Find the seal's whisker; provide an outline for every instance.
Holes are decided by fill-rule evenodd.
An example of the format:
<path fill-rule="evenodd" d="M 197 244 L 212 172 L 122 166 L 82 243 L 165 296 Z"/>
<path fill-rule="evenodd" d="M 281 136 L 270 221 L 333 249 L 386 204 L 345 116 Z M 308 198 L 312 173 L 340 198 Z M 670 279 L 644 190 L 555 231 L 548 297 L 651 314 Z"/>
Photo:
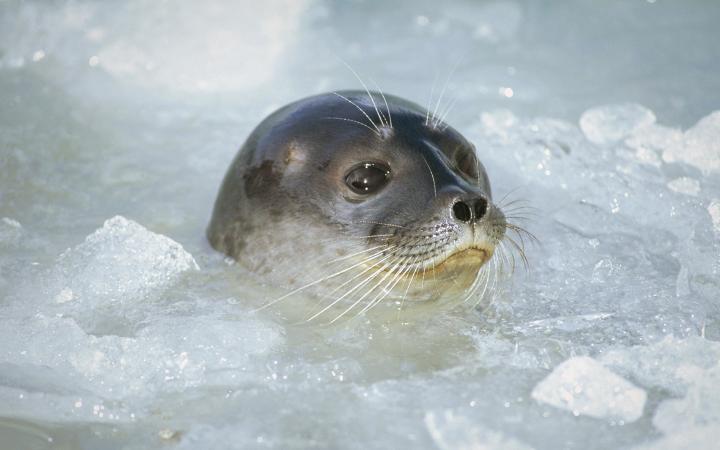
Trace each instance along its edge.
<path fill-rule="evenodd" d="M 353 74 L 356 78 L 361 84 L 365 90 L 368 96 L 369 97 L 381 123 L 381 125 L 386 126 L 386 125 L 374 99 L 365 83 L 357 73 L 348 63 L 341 59 L 343 63 Z"/>
<path fill-rule="evenodd" d="M 398 311 L 398 320 L 399 320 L 401 312 L 403 308 L 405 300 L 409 291 L 411 285 L 420 267 L 416 265 L 406 287 L 400 302 L 400 305 Z M 411 263 L 411 265 L 415 265 L 415 264 L 420 257 L 416 257 Z"/>
<path fill-rule="evenodd" d="M 323 119 L 332 120 L 339 120 L 348 122 L 360 125 L 368 129 L 378 136 L 381 136 L 380 132 L 364 123 L 356 120 L 346 118 L 338 117 L 333 117 L 327 116 L 329 117 L 323 117 Z"/>
<path fill-rule="evenodd" d="M 505 214 L 505 218 L 508 219 L 515 219 L 523 221 L 527 221 L 531 218 L 527 216 L 522 214 Z"/>
<path fill-rule="evenodd" d="M 468 299 L 472 297 L 477 290 L 478 281 L 482 278 L 483 270 L 483 265 L 477 271 L 473 280 L 471 284 L 466 290 L 467 293 L 462 303 L 466 303 Z"/>
<path fill-rule="evenodd" d="M 483 274 L 484 272 L 483 281 L 483 289 L 480 295 L 476 296 L 477 300 L 473 303 L 473 307 L 475 306 L 485 299 L 487 294 L 487 290 L 491 276 L 491 272 L 489 268 L 489 264 L 486 264 L 483 268 Z M 475 290 L 479 290 L 479 283 Z"/>
<path fill-rule="evenodd" d="M 475 304 L 476 306 L 484 298 L 488 283 L 490 274 L 488 269 L 490 261 L 488 261 L 478 269 L 478 273 L 471 287 L 471 291 L 469 295 L 465 298 L 464 303 L 476 293 L 480 286 L 480 282 L 484 279 L 484 283 L 483 291 L 479 297 Z M 494 253 L 491 259 L 494 260 L 498 257 Z"/>
<path fill-rule="evenodd" d="M 361 270 L 361 271 L 342 283 L 327 294 L 324 295 L 328 296 L 331 295 L 352 281 L 376 267 L 392 256 L 393 255 L 385 255 L 388 249 L 384 249 L 364 259 L 357 264 L 355 264 L 348 269 L 351 269 L 368 264 L 370 264 L 369 266 Z M 324 277 L 317 281 L 323 282 L 341 275 L 348 272 L 344 271 L 341 273 L 336 273 L 329 277 Z"/>
<path fill-rule="evenodd" d="M 402 275 L 406 273 L 410 270 L 410 266 L 406 268 L 401 268 L 395 275 L 385 286 L 357 315 L 359 315 L 371 309 L 376 305 L 383 301 L 387 297 L 397 284 L 400 280 Z M 397 266 L 402 262 L 400 260 L 397 265 L 390 271 L 396 270 Z"/>
<path fill-rule="evenodd" d="M 505 237 L 518 252 L 519 256 L 520 256 L 524 266 L 526 270 L 529 270 L 529 262 L 526 256 L 523 248 L 513 239 L 510 236 L 506 235 Z"/>
<path fill-rule="evenodd" d="M 391 256 L 388 256 L 388 258 L 383 258 L 367 268 L 341 284 L 328 293 L 327 296 L 333 295 L 334 293 L 338 291 L 345 286 L 358 278 L 376 267 L 381 264 Z"/>
<path fill-rule="evenodd" d="M 372 224 L 384 226 L 394 227 L 398 228 L 409 229 L 408 227 L 401 225 L 389 223 L 372 221 L 356 221 L 351 223 L 360 224 Z"/>
<path fill-rule="evenodd" d="M 395 276 L 388 281 L 380 290 L 373 299 L 369 301 L 366 305 L 356 316 L 360 315 L 374 307 L 375 305 L 380 303 L 383 299 L 387 297 L 394 287 L 401 274 L 407 270 L 402 268 L 396 272 L 400 263 L 399 261 L 388 273 L 388 275 L 395 273 Z"/>
<path fill-rule="evenodd" d="M 432 113 L 432 117 L 435 118 L 438 116 L 436 114 L 441 103 L 445 92 L 447 88 L 452 77 L 459 66 L 461 60 L 458 60 L 453 67 L 451 71 L 448 75 L 445 81 L 443 88 L 437 101 L 434 109 Z M 435 120 L 432 127 L 433 128 L 437 127 L 437 122 Z"/>
<path fill-rule="evenodd" d="M 516 267 L 516 262 L 515 255 L 511 252 L 508 249 L 504 242 L 500 242 L 500 247 L 504 257 L 507 260 L 511 267 L 511 273 L 512 275 L 515 271 Z"/>
<path fill-rule="evenodd" d="M 525 186 L 517 186 L 509 191 L 498 201 L 498 205 L 500 205 L 511 195 L 515 193 L 524 187 Z"/>
<path fill-rule="evenodd" d="M 337 258 L 331 260 L 324 263 L 323 264 L 323 265 L 327 265 L 350 258 L 365 253 L 381 248 L 386 248 L 386 250 L 388 246 L 383 244 L 384 245 L 379 245 L 372 247 L 347 255 Z"/>
<path fill-rule="evenodd" d="M 500 203 L 499 206 L 504 208 L 508 208 L 514 205 L 517 207 L 525 208 L 529 209 L 536 210 L 538 209 L 534 207 L 529 204 L 528 200 L 521 198 L 517 198 L 515 199 L 509 200 L 505 203 Z"/>
<path fill-rule="evenodd" d="M 404 269 L 402 269 L 402 272 L 398 274 L 397 279 L 392 286 L 387 289 L 387 294 L 389 294 L 402 279 L 402 277 L 406 276 L 413 269 L 413 277 L 420 267 L 415 265 L 419 261 L 419 256 L 416 256 L 413 260 L 406 264 Z M 403 297 L 404 302 L 404 298 L 407 294 L 410 285 L 410 281 L 404 292 Z M 402 300 L 400 306 L 402 309 Z M 379 300 L 382 301 L 382 299 Z"/>
<path fill-rule="evenodd" d="M 400 282 L 403 276 L 405 276 L 409 273 L 410 269 L 409 267 L 404 269 L 396 275 L 394 279 L 383 289 L 383 295 L 378 299 L 373 301 L 370 305 L 368 309 L 372 309 L 373 308 L 384 301 L 391 293 Z"/>
<path fill-rule="evenodd" d="M 379 243 L 383 243 L 387 244 L 392 238 L 395 234 L 378 234 L 359 236 L 354 236 L 347 234 L 341 238 L 333 237 L 314 239 L 314 242 L 321 243 L 342 243 L 348 241 L 365 241 L 371 244 L 375 242 Z"/>
<path fill-rule="evenodd" d="M 444 123 L 444 122 L 454 106 L 458 100 L 458 96 L 455 96 L 448 105 L 437 120 L 436 126 Z M 441 131 L 445 131 L 449 125 L 446 124 L 446 125 L 441 128 Z"/>
<path fill-rule="evenodd" d="M 432 181 L 434 196 L 436 199 L 437 195 L 437 190 L 435 178 L 431 168 L 427 160 L 424 155 L 421 155 L 430 174 Z"/>
<path fill-rule="evenodd" d="M 506 227 L 517 234 L 520 238 L 523 234 L 530 239 L 530 241 L 536 244 L 540 243 L 539 239 L 532 233 L 523 227 L 513 223 L 506 223 Z"/>
<path fill-rule="evenodd" d="M 346 309 L 332 320 L 328 323 L 331 324 L 342 318 L 346 314 L 357 306 L 360 302 L 377 288 L 386 278 L 392 274 L 392 271 L 387 271 L 383 277 L 368 290 L 359 298 Z M 371 276 L 366 281 L 370 281 L 382 272 L 392 265 L 392 261 L 390 264 L 386 264 L 383 268 L 377 271 Z M 336 300 L 333 304 L 334 304 L 338 301 Z"/>
<path fill-rule="evenodd" d="M 391 237 L 396 235 L 389 233 L 385 233 L 383 234 L 375 234 L 359 236 L 345 235 L 341 238 L 337 238 L 318 239 L 317 242 L 344 242 L 345 239 L 363 240 L 367 239 L 378 238 Z M 380 241 L 385 241 L 388 239 L 377 239 Z"/>
<path fill-rule="evenodd" d="M 488 270 L 488 274 L 483 291 L 482 295 L 478 297 L 478 300 L 473 304 L 473 308 L 477 307 L 484 298 L 487 291 L 488 286 L 491 286 L 489 291 L 491 296 L 491 299 L 488 305 L 492 304 L 494 301 L 494 296 L 495 288 L 497 284 L 498 276 L 498 269 L 497 264 L 495 258 L 489 261 L 493 266 L 493 271 Z M 490 285 L 490 278 L 492 278 L 492 284 Z M 492 277 L 490 275 L 492 272 Z"/>
<path fill-rule="evenodd" d="M 388 249 L 385 249 L 372 255 L 366 259 L 334 273 L 306 284 L 293 290 L 270 302 L 254 310 L 253 312 L 261 311 L 275 304 L 280 301 L 289 297 L 303 290 L 340 275 L 349 271 L 370 261 L 379 255 L 381 255 Z"/>
<path fill-rule="evenodd" d="M 376 111 L 383 126 L 384 127 L 388 129 L 391 128 L 388 118 L 386 117 L 383 111 L 376 106 Z M 373 96 L 374 95 L 369 93 L 369 94 L 372 98 Z"/>
<path fill-rule="evenodd" d="M 494 279 L 493 275 L 496 273 L 490 268 L 490 264 L 487 265 L 485 280 L 484 278 L 483 289 L 481 295 L 477 296 L 477 299 L 473 302 L 472 307 L 475 308 L 485 299 L 486 299 L 486 295 L 492 295 L 492 287 L 491 289 L 492 283 L 490 281 Z M 490 304 L 492 301 L 491 297 Z M 488 290 L 489 286 L 491 288 Z"/>
<path fill-rule="evenodd" d="M 437 71 L 436 71 L 431 89 L 427 107 L 426 110 L 426 115 L 425 126 L 429 126 L 430 122 L 430 111 L 434 95 L 434 91 L 438 80 L 438 76 Z"/>
<path fill-rule="evenodd" d="M 389 126 L 392 130 L 393 126 L 392 117 L 388 102 L 382 90 L 376 82 L 371 78 L 370 79 L 373 83 L 379 92 L 385 104 L 387 112 Z"/>
<path fill-rule="evenodd" d="M 538 217 L 538 209 L 526 206 L 516 206 L 514 207 L 500 207 L 505 215 L 507 216 L 520 215 L 525 216 L 528 218 L 534 218 Z"/>
<path fill-rule="evenodd" d="M 469 292 L 463 300 L 463 303 L 466 303 L 472 296 L 476 294 L 483 280 L 486 287 L 487 283 L 488 273 L 487 267 L 487 263 L 479 268 L 475 278 L 472 284 L 468 290 Z M 484 288 L 481 294 L 481 299 L 485 292 Z"/>
<path fill-rule="evenodd" d="M 507 208 L 513 205 L 519 204 L 520 205 L 527 205 L 527 200 L 520 198 L 514 198 L 508 197 L 514 193 L 521 188 L 517 188 L 512 191 L 507 193 L 501 200 L 497 202 L 498 207 Z"/>
<path fill-rule="evenodd" d="M 356 107 L 369 121 L 373 126 L 378 134 L 382 137 L 382 134 L 380 128 L 373 121 L 367 113 L 359 106 L 354 102 L 348 98 L 336 92 L 333 92 L 333 94 L 345 100 Z"/>
<path fill-rule="evenodd" d="M 318 317 L 338 303 L 353 292 L 361 287 L 366 284 L 379 274 L 383 269 L 381 268 L 361 281 L 352 288 L 326 306 L 306 320 L 308 323 Z M 394 255 L 387 255 L 376 264 L 362 272 L 363 274 L 369 270 L 373 267 L 385 261 Z M 351 281 L 358 277 L 354 277 L 349 281 Z M 388 266 L 386 263 L 384 267 Z"/>
<path fill-rule="evenodd" d="M 375 235 L 356 236 L 353 238 L 361 239 L 365 239 L 381 237 L 387 237 L 394 236 L 394 234 L 373 234 Z"/>
<path fill-rule="evenodd" d="M 503 273 L 505 270 L 506 264 L 510 266 L 510 261 L 508 260 L 503 248 L 502 243 L 498 243 L 494 254 L 493 257 L 497 257 L 499 259 L 500 269 Z"/>
<path fill-rule="evenodd" d="M 537 217 L 538 213 L 537 209 L 527 206 L 516 206 L 511 208 L 505 207 L 501 207 L 504 213 L 509 214 L 514 214 L 519 213 L 526 214 L 530 216 Z"/>
<path fill-rule="evenodd" d="M 517 188 L 512 189 L 509 191 L 502 197 L 497 201 L 495 203 L 498 208 L 504 208 L 504 201 L 512 194 L 520 189 L 520 187 L 515 187 Z"/>

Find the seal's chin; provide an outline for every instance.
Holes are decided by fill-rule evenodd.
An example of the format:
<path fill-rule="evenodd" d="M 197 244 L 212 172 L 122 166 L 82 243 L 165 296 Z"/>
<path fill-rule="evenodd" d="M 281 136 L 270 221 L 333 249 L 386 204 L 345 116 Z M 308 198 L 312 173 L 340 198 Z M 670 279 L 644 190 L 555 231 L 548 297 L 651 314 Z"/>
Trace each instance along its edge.
<path fill-rule="evenodd" d="M 471 247 L 451 253 L 445 260 L 438 264 L 438 268 L 452 271 L 477 270 L 493 255 L 493 249 L 482 248 L 478 247 Z"/>
<path fill-rule="evenodd" d="M 411 304 L 429 303 L 437 305 L 439 302 L 443 302 L 466 298 L 476 286 L 483 267 L 492 257 L 494 252 L 494 247 L 480 247 L 473 246 L 455 250 L 447 255 L 430 262 L 425 262 L 421 268 L 402 277 L 409 281 L 399 284 L 403 288 L 398 292 L 403 299 L 403 303 Z"/>

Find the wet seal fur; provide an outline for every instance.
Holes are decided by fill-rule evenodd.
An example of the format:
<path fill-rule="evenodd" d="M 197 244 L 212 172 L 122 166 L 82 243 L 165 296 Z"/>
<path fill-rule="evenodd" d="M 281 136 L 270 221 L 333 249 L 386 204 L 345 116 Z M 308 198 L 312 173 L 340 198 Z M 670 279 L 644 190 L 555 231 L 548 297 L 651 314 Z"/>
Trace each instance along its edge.
<path fill-rule="evenodd" d="M 306 316 L 310 320 L 327 313 L 332 320 L 373 309 L 382 304 L 396 310 L 411 304 L 454 304 L 488 288 L 490 272 L 482 270 L 504 238 L 507 225 L 503 212 L 493 203 L 489 179 L 473 145 L 454 129 L 422 107 L 401 98 L 374 92 L 342 91 L 302 99 L 277 110 L 259 124 L 236 155 L 222 183 L 207 232 L 210 245 L 233 258 L 265 282 L 291 289 L 287 294 L 270 301 L 271 305 L 303 291 L 321 300 Z"/>

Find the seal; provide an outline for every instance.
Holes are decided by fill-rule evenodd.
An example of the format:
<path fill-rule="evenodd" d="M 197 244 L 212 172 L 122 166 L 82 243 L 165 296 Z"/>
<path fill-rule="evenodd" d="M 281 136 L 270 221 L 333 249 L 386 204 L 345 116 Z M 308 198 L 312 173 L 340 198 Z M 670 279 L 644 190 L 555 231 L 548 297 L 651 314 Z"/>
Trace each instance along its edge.
<path fill-rule="evenodd" d="M 355 315 L 382 306 L 396 310 L 419 304 L 444 305 L 457 303 L 488 287 L 490 270 L 484 270 L 506 233 L 507 223 L 503 212 L 493 203 L 490 181 L 473 145 L 456 130 L 420 106 L 399 97 L 368 91 L 341 91 L 305 98 L 281 108 L 262 121 L 248 138 L 232 162 L 219 191 L 206 235 L 213 248 L 230 256 L 264 282 L 290 290 L 267 304 L 274 304 L 303 292 L 319 300 L 305 318 L 312 320 L 328 313 L 333 321 L 349 314 Z"/>

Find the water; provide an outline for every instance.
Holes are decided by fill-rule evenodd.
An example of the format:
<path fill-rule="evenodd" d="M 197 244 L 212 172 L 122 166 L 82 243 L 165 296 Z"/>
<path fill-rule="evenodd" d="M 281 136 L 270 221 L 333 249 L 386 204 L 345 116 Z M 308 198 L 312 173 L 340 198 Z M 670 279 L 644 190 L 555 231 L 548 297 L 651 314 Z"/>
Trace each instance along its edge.
<path fill-rule="evenodd" d="M 274 1 L 250 6 L 237 2 L 156 2 L 135 0 L 112 6 L 101 2 L 0 2 L 0 414 L 0 448 L 401 448 L 711 448 L 720 434 L 720 121 L 719 4 L 713 2 L 624 1 L 541 4 L 534 2 L 397 2 L 390 6 L 372 2 Z M 525 199 L 538 210 L 525 224 L 541 241 L 528 249 L 530 272 L 518 271 L 498 289 L 496 303 L 486 311 L 446 311 L 429 319 L 386 325 L 360 319 L 339 327 L 291 326 L 271 311 L 252 312 L 269 289 L 248 279 L 208 246 L 203 234 L 222 175 L 247 133 L 271 110 L 297 98 L 335 89 L 360 87 L 341 59 L 388 91 L 424 104 L 447 83 L 443 105 L 457 99 L 447 119 L 477 145 L 497 195 Z"/>

